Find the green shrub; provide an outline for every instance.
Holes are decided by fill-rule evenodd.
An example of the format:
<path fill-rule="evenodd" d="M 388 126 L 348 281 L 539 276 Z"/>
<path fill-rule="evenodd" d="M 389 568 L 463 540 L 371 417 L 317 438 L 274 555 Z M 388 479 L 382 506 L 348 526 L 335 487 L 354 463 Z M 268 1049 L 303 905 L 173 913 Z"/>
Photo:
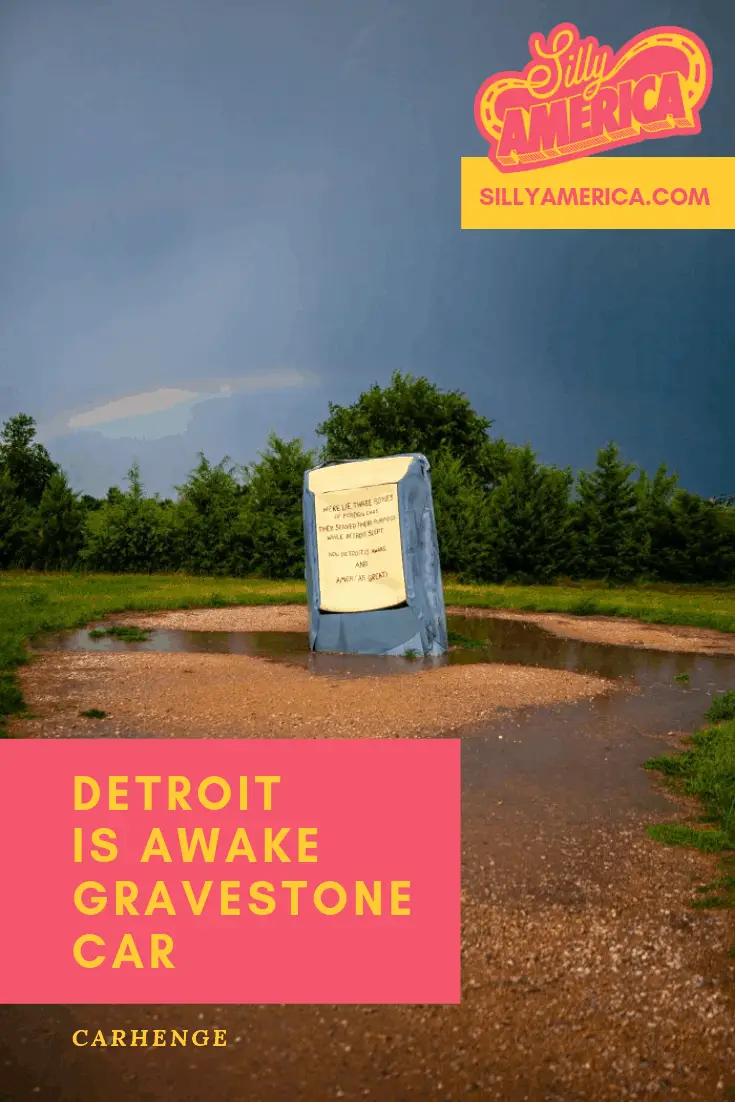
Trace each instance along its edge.
<path fill-rule="evenodd" d="M 714 697 L 711 705 L 706 715 L 707 720 L 711 723 L 717 723 L 729 720 L 735 720 L 735 691 L 729 690 L 722 695 Z"/>

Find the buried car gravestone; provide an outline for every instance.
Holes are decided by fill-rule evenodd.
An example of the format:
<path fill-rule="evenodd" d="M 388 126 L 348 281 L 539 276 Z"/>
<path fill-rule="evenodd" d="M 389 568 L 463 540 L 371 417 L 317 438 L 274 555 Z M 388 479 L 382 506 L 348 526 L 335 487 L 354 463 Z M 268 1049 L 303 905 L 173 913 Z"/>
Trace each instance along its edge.
<path fill-rule="evenodd" d="M 310 644 L 312 650 L 367 654 L 435 656 L 447 652 L 447 631 L 428 461 L 420 453 L 318 466 L 305 473 L 303 500 Z"/>

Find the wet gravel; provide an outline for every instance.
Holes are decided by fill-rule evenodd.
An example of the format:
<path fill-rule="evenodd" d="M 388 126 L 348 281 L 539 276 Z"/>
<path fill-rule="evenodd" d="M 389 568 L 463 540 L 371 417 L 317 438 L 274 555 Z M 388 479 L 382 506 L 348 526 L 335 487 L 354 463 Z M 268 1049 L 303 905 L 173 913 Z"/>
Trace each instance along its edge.
<path fill-rule="evenodd" d="M 470 725 L 497 720 L 504 710 L 589 698 L 612 690 L 611 681 L 574 672 L 494 665 L 453 666 L 388 677 L 333 678 L 313 676 L 299 666 L 271 663 L 240 654 L 76 653 L 45 655 L 21 672 L 23 691 L 36 718 L 16 722 L 10 730 L 19 737 L 68 737 L 90 726 L 78 713 L 95 707 L 109 716 L 94 723 L 101 737 L 130 730 L 146 730 L 159 737 L 411 737 L 452 733 Z"/>

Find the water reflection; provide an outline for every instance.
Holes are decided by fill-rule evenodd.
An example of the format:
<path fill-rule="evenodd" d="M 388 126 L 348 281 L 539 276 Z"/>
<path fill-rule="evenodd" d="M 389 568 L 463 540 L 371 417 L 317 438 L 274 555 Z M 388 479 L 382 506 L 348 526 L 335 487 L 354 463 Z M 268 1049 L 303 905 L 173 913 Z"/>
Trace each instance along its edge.
<path fill-rule="evenodd" d="M 131 643 L 109 636 L 92 639 L 87 628 L 46 636 L 33 643 L 37 651 L 146 652 L 237 654 L 302 666 L 314 673 L 332 676 L 366 676 L 400 674 L 455 664 L 508 663 L 574 671 L 614 678 L 670 682 L 679 674 L 692 674 L 698 664 L 695 655 L 596 643 L 556 636 L 537 624 L 520 621 L 455 615 L 448 617 L 449 629 L 457 634 L 482 643 L 482 648 L 454 649 L 444 658 L 412 659 L 378 656 L 314 653 L 310 651 L 306 632 L 221 632 L 213 631 L 153 630 L 145 641 Z"/>
<path fill-rule="evenodd" d="M 525 755 L 542 738 L 548 754 L 551 746 L 568 740 L 573 731 L 583 738 L 591 731 L 608 733 L 612 740 L 649 733 L 690 730 L 700 724 L 712 696 L 735 687 L 735 656 L 660 652 L 655 650 L 569 639 L 552 634 L 539 625 L 522 621 L 452 615 L 447 618 L 450 631 L 483 644 L 482 648 L 455 649 L 441 659 L 413 659 L 310 652 L 306 632 L 224 632 L 153 630 L 145 641 L 129 643 L 108 635 L 93 640 L 86 629 L 58 633 L 35 641 L 36 651 L 152 652 L 243 655 L 304 668 L 314 674 L 340 678 L 403 674 L 454 664 L 513 664 L 586 673 L 629 682 L 639 692 L 606 694 L 572 704 L 516 710 L 490 729 L 466 730 L 466 734 L 489 735 L 483 752 L 495 761 L 498 748 L 509 762 L 520 752 L 522 731 Z M 680 673 L 689 676 L 685 683 L 674 681 Z"/>

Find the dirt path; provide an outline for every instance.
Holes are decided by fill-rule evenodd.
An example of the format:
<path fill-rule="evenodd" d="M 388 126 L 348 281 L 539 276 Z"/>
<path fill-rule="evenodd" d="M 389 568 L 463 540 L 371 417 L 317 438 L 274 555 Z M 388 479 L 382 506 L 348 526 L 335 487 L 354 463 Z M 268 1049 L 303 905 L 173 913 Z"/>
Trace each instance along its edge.
<path fill-rule="evenodd" d="M 673 685 L 669 670 L 640 693 L 599 691 L 608 683 L 559 670 L 496 666 L 451 667 L 406 675 L 343 681 L 244 656 L 149 653 L 133 655 L 71 653 L 45 656 L 24 671 L 24 687 L 40 719 L 26 722 L 18 733 L 57 737 L 80 734 L 79 707 L 109 707 L 107 734 L 287 735 L 436 733 L 443 723 L 462 724 L 481 703 L 494 721 L 463 744 L 463 1001 L 459 1007 L 242 1007 L 0 1008 L 0 1093 L 13 1100 L 184 1102 L 318 1102 L 323 1099 L 452 1102 L 470 1097 L 497 1102 L 616 1102 L 620 1099 L 708 1102 L 735 1098 L 735 962 L 725 955 L 734 933 L 732 914 L 691 909 L 694 887 L 717 874 L 714 859 L 692 852 L 668 849 L 647 839 L 645 824 L 681 814 L 639 766 L 672 740 L 671 730 L 690 729 L 706 705 L 706 695 L 735 666 L 724 657 L 700 659 L 689 691 Z M 74 1028 L 168 1028 L 226 1028 L 227 1048 L 75 1050 L 70 1043 Z M 132 622 L 197 630 L 293 630 L 304 609 L 270 608 L 171 613 Z M 549 707 L 495 712 L 540 699 Z M 383 717 L 394 708 L 402 709 L 399 727 Z"/>

